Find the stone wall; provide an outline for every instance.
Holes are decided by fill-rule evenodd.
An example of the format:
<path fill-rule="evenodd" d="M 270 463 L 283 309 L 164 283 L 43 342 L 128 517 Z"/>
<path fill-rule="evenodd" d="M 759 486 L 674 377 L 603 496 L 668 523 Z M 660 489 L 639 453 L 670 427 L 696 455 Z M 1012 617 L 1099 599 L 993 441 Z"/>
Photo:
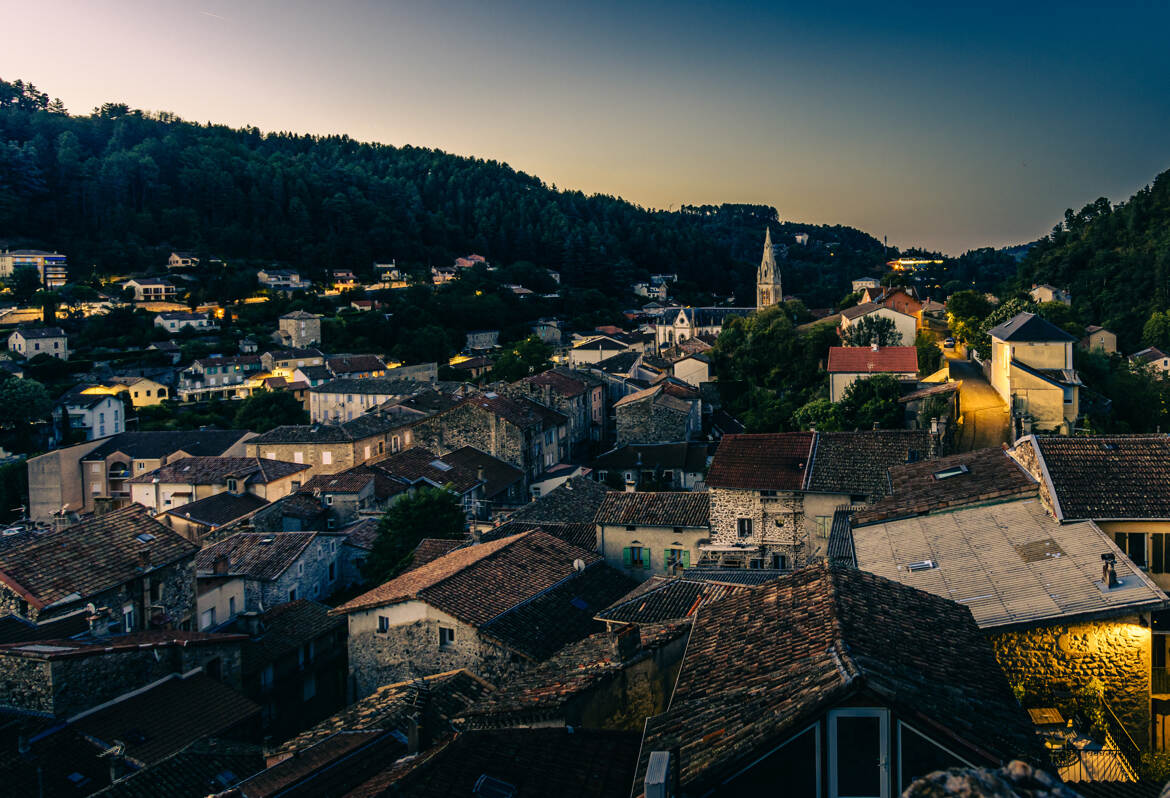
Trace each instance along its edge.
<path fill-rule="evenodd" d="M 362 450 L 362 445 L 372 442 L 368 439 L 358 442 L 315 443 L 311 442 L 255 444 L 249 441 L 246 447 L 248 456 L 296 463 L 298 453 L 302 463 L 310 466 L 310 470 L 301 474 L 301 479 L 305 481 L 318 474 L 332 474 L 348 469 L 361 462 L 356 453 Z M 323 463 L 325 451 L 329 453 L 331 463 Z M 373 441 L 375 451 L 377 441 Z M 386 443 L 382 440 L 383 450 Z"/>
<path fill-rule="evenodd" d="M 631 443 L 654 443 L 687 441 L 689 415 L 655 403 L 651 397 L 619 406 L 615 409 L 616 431 L 616 446 Z"/>
<path fill-rule="evenodd" d="M 248 580 L 245 584 L 245 608 L 249 611 L 261 611 L 261 603 L 264 610 L 293 600 L 289 592 L 295 590 L 296 599 L 323 600 L 341 586 L 341 543 L 334 535 L 319 535 L 313 539 L 300 556 L 275 580 Z M 334 564 L 333 579 L 329 578 L 329 566 Z"/>
<path fill-rule="evenodd" d="M 464 403 L 445 412 L 420 421 L 412 429 L 415 445 L 425 448 L 441 456 L 467 445 L 473 446 L 497 458 L 522 469 L 530 479 L 544 470 L 538 456 L 534 456 L 533 443 L 523 430 L 482 408 L 470 403 Z"/>
<path fill-rule="evenodd" d="M 376 619 L 380 610 L 372 610 L 373 625 L 359 630 L 351 623 L 349 635 L 349 663 L 357 698 L 364 697 L 383 685 L 462 668 L 480 673 L 480 647 L 476 630 L 451 618 L 423 617 L 411 622 L 391 626 L 387 632 L 376 632 Z M 441 648 L 439 644 L 439 626 L 455 629 L 455 639 L 452 645 Z"/>
<path fill-rule="evenodd" d="M 1044 478 L 1039 458 L 1031 436 L 1018 440 L 1014 447 L 1008 450 L 1008 455 L 1013 459 L 1039 483 L 1039 492 L 1041 500 L 1048 512 L 1055 517 L 1055 504 L 1049 486 Z"/>
<path fill-rule="evenodd" d="M 1011 684 L 1023 686 L 1026 691 L 1043 694 L 1046 686 L 1058 691 L 1083 689 L 1095 678 L 1103 684 L 1105 699 L 1139 745 L 1147 746 L 1150 732 L 1150 701 L 1151 645 L 1149 628 L 1140 625 L 1138 615 L 1115 619 L 1068 624 L 1058 624 L 1022 630 L 988 633 L 998 660 Z"/>

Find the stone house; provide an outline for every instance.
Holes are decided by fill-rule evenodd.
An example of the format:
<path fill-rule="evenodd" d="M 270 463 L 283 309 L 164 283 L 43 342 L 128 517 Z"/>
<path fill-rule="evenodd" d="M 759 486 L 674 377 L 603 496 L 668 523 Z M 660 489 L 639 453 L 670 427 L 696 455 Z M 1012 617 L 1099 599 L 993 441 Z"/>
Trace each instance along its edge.
<path fill-rule="evenodd" d="M 1083 505 L 1072 490 L 1059 496 L 1069 500 L 1070 517 L 1052 517 L 1051 484 L 1020 464 L 1035 454 L 1032 440 L 1025 439 L 1011 456 L 999 449 L 975 451 L 889 469 L 893 493 L 854 515 L 848 538 L 857 567 L 966 604 L 994 647 L 1002 669 L 1025 694 L 1025 706 L 1055 706 L 1072 698 L 1082 708 L 1076 696 L 1099 682 L 1103 689 L 1102 700 L 1124 727 L 1109 730 L 1118 747 L 1130 736 L 1142 748 L 1166 748 L 1164 671 L 1153 664 L 1166 647 L 1155 632 L 1167 595 L 1100 525 L 1080 515 L 1097 498 L 1108 495 L 1108 484 L 1086 494 Z M 1115 579 L 1107 580 L 1102 570 L 1107 561 L 1114 563 Z M 1075 470 L 1082 480 L 1096 481 L 1092 470 Z M 1085 451 L 1101 443 L 1089 438 Z M 1059 470 L 1061 456 L 1050 457 Z M 1115 506 L 1126 500 L 1114 496 Z"/>
<path fill-rule="evenodd" d="M 68 343 L 68 338 L 64 330 L 58 327 L 41 327 L 37 328 L 20 328 L 9 334 L 7 346 L 8 350 L 29 359 L 41 354 L 46 354 L 67 361 L 69 356 Z"/>
<path fill-rule="evenodd" d="M 385 377 L 335 379 L 308 389 L 310 420 L 319 423 L 338 423 L 351 420 L 385 403 L 400 401 L 424 388 L 425 384 L 412 379 L 402 379 Z"/>
<path fill-rule="evenodd" d="M 1154 371 L 1164 374 L 1170 371 L 1170 356 L 1155 347 L 1148 347 L 1130 356 L 1130 360 L 1136 364 L 1148 367 Z"/>
<path fill-rule="evenodd" d="M 896 796 L 920 776 L 954 766 L 997 767 L 1010 760 L 1044 756 L 1040 742 L 967 607 L 863 572 L 818 565 L 708 604 L 696 616 L 667 711 L 646 719 L 633 791 L 653 795 L 669 794 L 667 776 L 674 773 L 679 795 L 758 795 L 780 790 L 793 798 L 858 794 Z"/>
<path fill-rule="evenodd" d="M 284 345 L 296 349 L 304 349 L 321 343 L 321 318 L 315 315 L 304 311 L 294 311 L 279 317 L 277 336 Z"/>
<path fill-rule="evenodd" d="M 405 436 L 404 446 L 412 445 L 410 430 L 402 430 L 399 423 L 377 414 L 366 414 L 337 425 L 329 424 L 294 425 L 280 426 L 248 440 L 246 446 L 247 456 L 311 465 L 311 474 L 332 474 L 381 457 L 394 450 L 394 437 Z"/>
<path fill-rule="evenodd" d="M 340 587 L 339 559 L 341 543 L 335 536 L 315 532 L 255 533 L 240 532 L 202 549 L 194 562 L 199 580 L 238 577 L 244 579 L 244 611 L 259 611 L 299 599 L 323 600 Z"/>
<path fill-rule="evenodd" d="M 566 416 L 568 420 L 568 439 L 574 453 L 583 453 L 605 438 L 605 424 L 607 416 L 605 382 L 589 372 L 558 367 L 525 378 L 507 387 L 507 393 L 514 395 L 523 395 Z"/>
<path fill-rule="evenodd" d="M 135 476 L 128 480 L 131 501 L 139 504 L 156 513 L 168 512 L 180 506 L 226 492 L 236 494 L 248 493 L 266 501 L 273 501 L 297 490 L 307 478 L 308 465 L 254 457 L 203 457 L 176 458 L 163 466 Z"/>
<path fill-rule="evenodd" d="M 172 333 L 176 333 L 188 329 L 198 332 L 204 332 L 218 329 L 218 325 L 213 323 L 206 314 L 182 311 L 165 311 L 156 315 L 154 319 L 154 326 Z"/>
<path fill-rule="evenodd" d="M 474 330 L 466 333 L 465 350 L 470 351 L 487 351 L 499 347 L 499 330 Z"/>
<path fill-rule="evenodd" d="M 327 475 L 317 475 L 302 486 L 301 491 L 319 500 L 327 514 L 327 528 L 341 527 L 356 521 L 364 515 L 384 512 L 395 498 L 409 492 L 411 486 L 409 482 L 392 475 L 375 464 L 362 464 L 348 470 Z"/>
<path fill-rule="evenodd" d="M 722 437 L 705 479 L 710 492 L 711 543 L 700 546 L 703 563 L 733 567 L 790 569 L 825 557 L 836 509 L 874 501 L 888 493 L 886 468 L 939 455 L 938 440 L 928 431 L 882 430 L 832 433 L 800 432 L 755 435 L 729 434 Z"/>
<path fill-rule="evenodd" d="M 412 488 L 424 486 L 447 489 L 458 497 L 468 518 L 474 518 L 484 514 L 481 507 L 484 499 L 485 474 L 481 472 L 481 467 L 465 465 L 457 461 L 450 461 L 421 446 L 416 446 L 388 456 L 371 465 L 378 470 L 400 483 Z"/>
<path fill-rule="evenodd" d="M 249 379 L 261 373 L 263 369 L 260 356 L 252 354 L 250 355 L 219 356 L 197 359 L 186 369 L 180 372 L 177 393 L 178 398 L 182 401 L 201 401 L 220 398 L 233 398 L 249 394 L 246 384 Z"/>
<path fill-rule="evenodd" d="M 619 447 L 624 444 L 677 442 L 690 440 L 700 432 L 702 424 L 701 403 L 697 391 L 682 383 L 666 378 L 651 386 L 623 397 L 614 404 L 616 443 Z"/>
<path fill-rule="evenodd" d="M 368 695 L 383 684 L 465 668 L 495 682 L 549 657 L 565 645 L 604 629 L 592 616 L 636 584 L 604 563 L 601 557 L 538 530 L 461 548 L 423 564 L 334 609 L 348 618 L 351 689 L 356 698 Z"/>
<path fill-rule="evenodd" d="M 312 348 L 304 349 L 274 349 L 266 351 L 260 355 L 262 369 L 267 372 L 272 373 L 278 372 L 292 374 L 298 369 L 309 367 L 322 366 L 325 362 L 325 355 L 317 349 Z"/>
<path fill-rule="evenodd" d="M 327 357 L 325 363 L 336 379 L 360 379 L 377 378 L 386 376 L 388 368 L 385 362 L 377 356 L 372 354 L 347 354 Z M 397 376 L 407 377 L 405 372 Z"/>
<path fill-rule="evenodd" d="M 827 368 L 829 375 L 831 402 L 841 402 L 848 388 L 854 382 L 881 374 L 887 374 L 902 382 L 915 383 L 918 372 L 917 351 L 914 346 L 895 346 L 881 347 L 874 344 L 866 347 L 830 347 Z"/>
<path fill-rule="evenodd" d="M 1067 435 L 1080 415 L 1079 387 L 1083 384 L 1073 366 L 1073 345 L 1077 342 L 1074 337 L 1036 314 L 1020 313 L 989 331 L 992 347 L 989 381 L 1008 407 L 1013 418 L 1020 421 L 1022 431 L 1058 431 Z"/>
<path fill-rule="evenodd" d="M 165 431 L 125 432 L 112 437 L 55 450 L 28 460 L 28 470 L 30 505 L 29 514 L 33 520 L 48 521 L 67 513 L 79 513 L 124 506 L 130 502 L 129 479 L 183 457 L 205 455 L 244 456 L 244 441 L 255 434 L 240 430 L 199 430 L 195 431 Z"/>
<path fill-rule="evenodd" d="M 532 480 L 568 455 L 568 418 L 563 414 L 525 397 L 508 397 L 495 392 L 472 394 L 453 406 L 414 423 L 412 430 L 414 445 L 423 447 L 442 455 L 464 446 L 471 446 L 522 469 L 527 480 Z"/>
<path fill-rule="evenodd" d="M 523 471 L 517 467 L 492 456 L 472 446 L 466 446 L 444 455 L 441 459 L 446 464 L 462 469 L 466 473 L 473 473 L 482 484 L 480 504 L 476 513 L 477 518 L 490 518 L 492 514 L 521 506 L 530 499 L 523 492 L 525 481 Z"/>
<path fill-rule="evenodd" d="M 196 605 L 194 560 L 198 547 L 148 515 L 142 508 L 133 506 L 93 517 L 72 526 L 49 531 L 26 532 L 9 539 L 0 552 L 0 614 L 7 613 L 38 623 L 86 611 L 91 603 L 107 621 L 123 632 L 168 628 L 190 628 Z"/>
<path fill-rule="evenodd" d="M 843 337 L 850 328 L 857 324 L 864 318 L 872 316 L 876 318 L 887 319 L 893 323 L 895 332 L 902 337 L 898 345 L 913 346 L 915 340 L 918 321 L 915 316 L 892 309 L 876 301 L 869 301 L 841 311 L 840 329 Z"/>
<path fill-rule="evenodd" d="M 1086 350 L 1099 352 L 1107 354 L 1117 354 L 1117 338 L 1116 334 L 1098 325 L 1089 325 L 1085 330 L 1085 334 L 1079 343 L 1079 347 Z"/>
<path fill-rule="evenodd" d="M 229 490 L 187 503 L 158 515 L 157 518 L 188 539 L 201 544 L 206 545 L 221 538 L 238 523 L 244 522 L 270 503 L 254 494 Z"/>
<path fill-rule="evenodd" d="M 674 492 L 610 492 L 598 510 L 595 520 L 597 531 L 597 550 L 611 566 L 623 570 L 639 582 L 652 574 L 670 574 L 677 568 L 687 568 L 700 560 L 700 545 L 710 541 L 710 495 L 706 493 Z"/>
<path fill-rule="evenodd" d="M 694 490 L 703 479 L 715 445 L 704 442 L 678 442 L 657 444 L 630 444 L 618 447 L 599 456 L 593 461 L 594 475 L 597 481 L 615 488 L 622 486 L 634 486 L 643 490 Z"/>
<path fill-rule="evenodd" d="M 1067 305 L 1071 305 L 1071 293 L 1066 290 L 1060 289 L 1048 284 L 1033 284 L 1028 293 L 1034 302 L 1040 303 L 1053 302 L 1059 302 Z"/>

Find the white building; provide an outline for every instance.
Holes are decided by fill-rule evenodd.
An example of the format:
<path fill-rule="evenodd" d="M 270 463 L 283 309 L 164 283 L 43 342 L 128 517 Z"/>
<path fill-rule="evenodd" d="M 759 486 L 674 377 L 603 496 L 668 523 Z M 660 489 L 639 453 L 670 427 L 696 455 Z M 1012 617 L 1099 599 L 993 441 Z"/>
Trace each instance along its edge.
<path fill-rule="evenodd" d="M 74 432 L 84 431 L 86 441 L 93 440 L 119 434 L 125 431 L 124 406 L 122 400 L 118 396 L 107 394 L 91 394 L 71 393 L 61 400 L 54 413 L 58 423 Z"/>
<path fill-rule="evenodd" d="M 208 317 L 202 314 L 179 311 L 168 311 L 157 314 L 154 320 L 154 325 L 170 332 L 177 332 L 183 329 L 188 328 L 201 331 L 218 329 L 217 325 L 212 324 Z"/>
<path fill-rule="evenodd" d="M 134 291 L 136 301 L 166 301 L 174 298 L 177 290 L 175 286 L 166 280 L 154 278 L 136 278 L 122 283 L 123 290 L 128 288 Z"/>
<path fill-rule="evenodd" d="M 841 314 L 841 330 L 843 337 L 850 328 L 857 324 L 865 317 L 872 316 L 891 320 L 897 333 L 901 336 L 900 345 L 909 346 L 913 345 L 915 341 L 917 328 L 917 320 L 914 316 L 883 306 L 876 302 L 868 302 L 846 309 Z"/>

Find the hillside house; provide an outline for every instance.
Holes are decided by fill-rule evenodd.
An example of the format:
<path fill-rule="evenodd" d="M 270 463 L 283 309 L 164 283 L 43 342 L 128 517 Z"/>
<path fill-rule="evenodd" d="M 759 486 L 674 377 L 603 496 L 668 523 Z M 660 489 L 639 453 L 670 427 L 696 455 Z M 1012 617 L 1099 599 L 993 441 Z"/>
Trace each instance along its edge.
<path fill-rule="evenodd" d="M 676 568 L 687 568 L 700 560 L 700 545 L 710 542 L 710 495 L 706 493 L 674 492 L 622 492 L 608 493 L 595 516 L 597 532 L 597 550 L 611 566 L 622 570 L 640 582 L 654 573 L 660 575 L 673 573 Z"/>
<path fill-rule="evenodd" d="M 840 329 L 843 336 L 864 318 L 871 317 L 889 320 L 893 325 L 895 332 L 901 337 L 897 345 L 908 346 L 913 346 L 915 340 L 918 322 L 915 316 L 907 314 L 886 306 L 877 301 L 870 301 L 842 310 L 840 316 Z"/>
<path fill-rule="evenodd" d="M 1025 312 L 1017 315 L 990 330 L 992 353 L 989 382 L 1004 401 L 1024 434 L 1032 430 L 1070 432 L 1080 414 L 1079 390 L 1082 383 L 1073 366 L 1073 348 L 1076 338 L 1035 314 Z"/>
<path fill-rule="evenodd" d="M 135 301 L 144 302 L 156 302 L 171 301 L 175 298 L 177 291 L 176 287 L 169 281 L 157 278 L 135 278 L 120 284 L 123 290 L 129 289 L 133 291 Z"/>
<path fill-rule="evenodd" d="M 198 332 L 217 330 L 218 326 L 211 321 L 206 314 L 181 311 L 165 311 L 156 315 L 154 319 L 154 326 L 174 333 L 189 329 Z"/>
<path fill-rule="evenodd" d="M 901 382 L 912 384 L 916 381 L 918 372 L 917 349 L 913 346 L 896 346 L 882 347 L 875 344 L 867 347 L 830 347 L 827 368 L 829 375 L 831 401 L 838 402 L 842 400 L 849 386 L 861 379 L 865 379 L 881 374 L 890 375 Z"/>
<path fill-rule="evenodd" d="M 9 334 L 7 346 L 8 350 L 29 359 L 33 358 L 40 354 L 45 354 L 64 360 L 69 359 L 68 338 L 64 330 L 58 327 L 42 327 L 38 328 L 20 328 Z"/>

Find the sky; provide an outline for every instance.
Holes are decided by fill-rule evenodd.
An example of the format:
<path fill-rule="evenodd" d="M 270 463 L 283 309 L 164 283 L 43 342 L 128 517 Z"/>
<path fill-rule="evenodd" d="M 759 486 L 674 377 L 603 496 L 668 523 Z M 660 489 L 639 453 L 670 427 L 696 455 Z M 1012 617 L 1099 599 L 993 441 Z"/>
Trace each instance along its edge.
<path fill-rule="evenodd" d="M 1161 0 L 1130 3 L 872 3 L 700 2 L 461 0 L 230 0 L 84 0 L 0 0 L 6 35 L 0 54 L 0 78 L 29 80 L 79 114 L 110 100 L 191 120 L 436 148 L 457 154 L 500 160 L 558 187 L 620 196 L 649 208 L 736 202 L 773 205 L 785 221 L 855 226 L 903 248 L 917 245 L 950 253 L 1028 242 L 1048 233 L 1067 207 L 1079 208 L 1099 197 L 1122 201 L 1170 166 L 1170 49 L 1165 43 L 1170 4 Z"/>

